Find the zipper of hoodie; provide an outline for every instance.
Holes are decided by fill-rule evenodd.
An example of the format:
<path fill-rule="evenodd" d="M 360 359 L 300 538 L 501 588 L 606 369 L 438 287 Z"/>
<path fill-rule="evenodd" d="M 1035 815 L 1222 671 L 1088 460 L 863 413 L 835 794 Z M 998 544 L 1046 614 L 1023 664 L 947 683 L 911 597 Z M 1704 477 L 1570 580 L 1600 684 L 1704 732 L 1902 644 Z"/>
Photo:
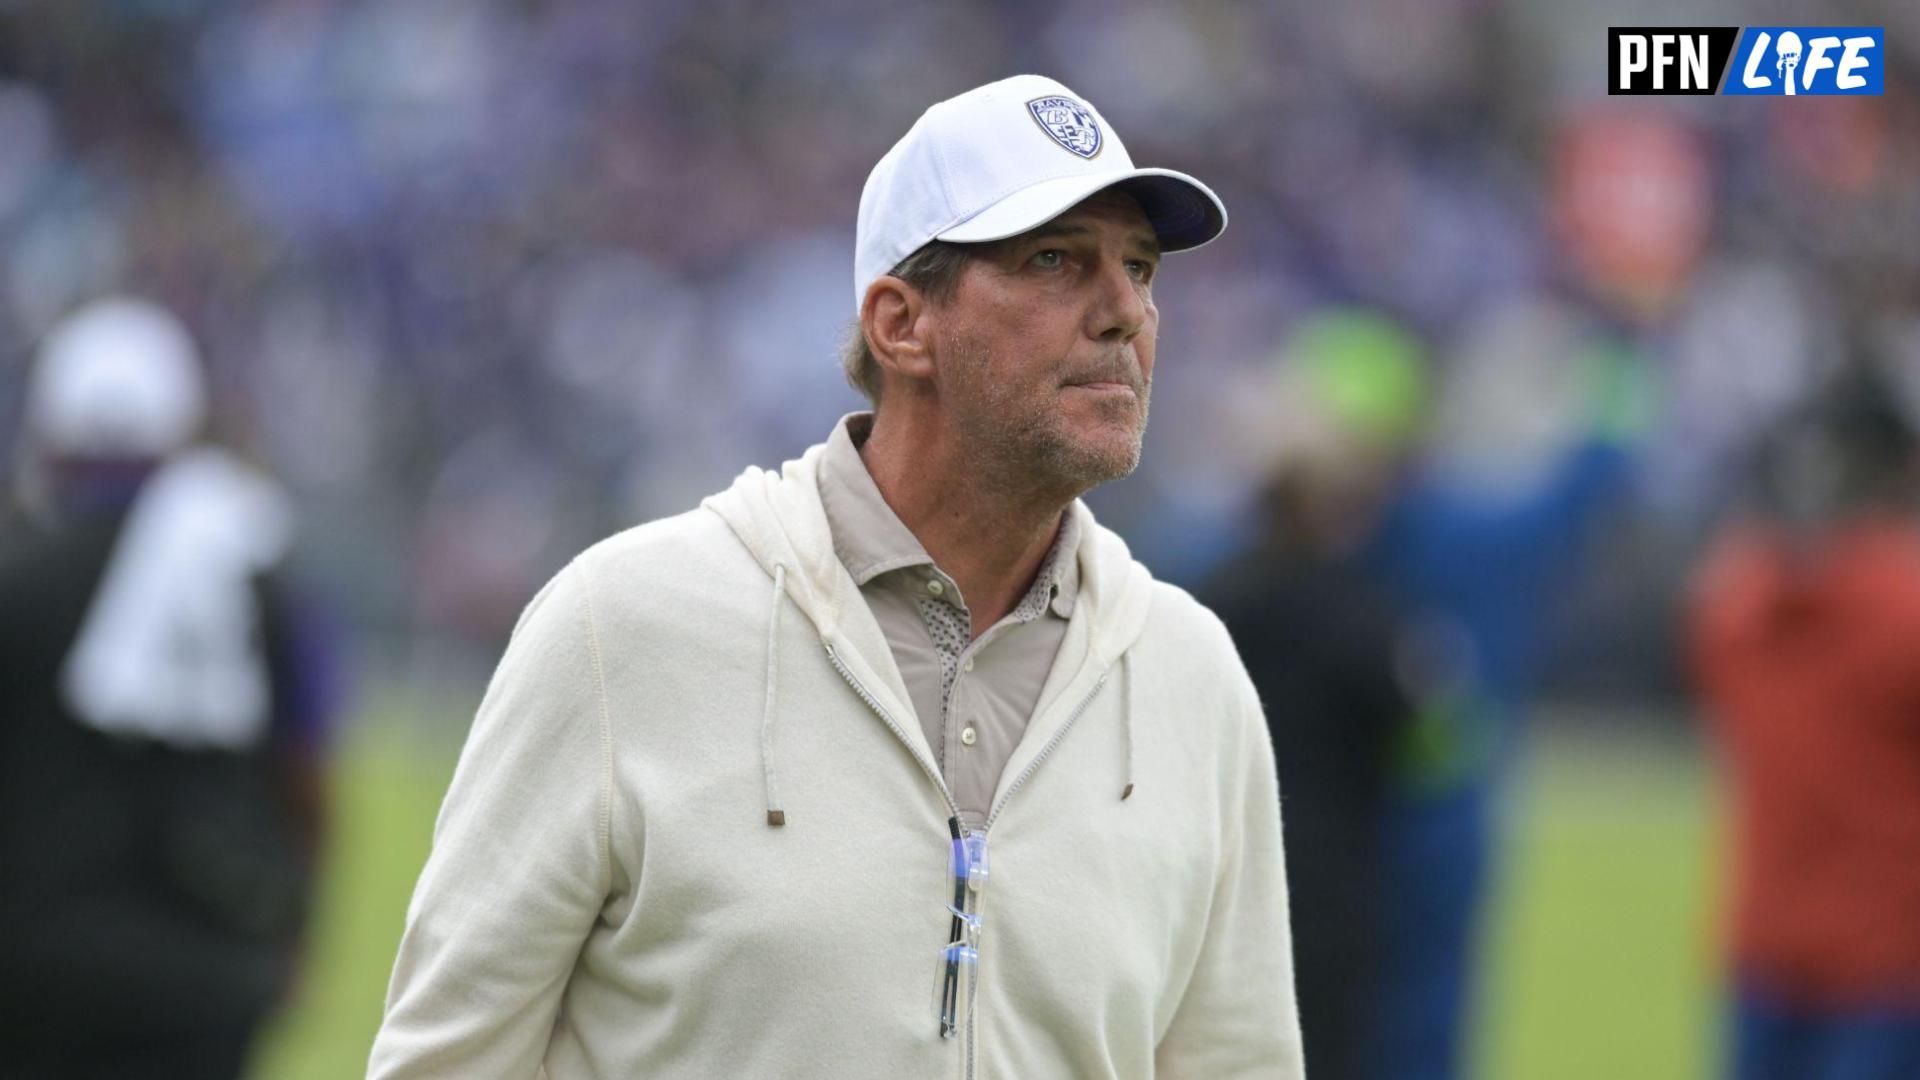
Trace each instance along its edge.
<path fill-rule="evenodd" d="M 989 832 L 1002 811 L 1015 793 L 1021 788 L 1058 746 L 1109 679 L 1111 672 L 1109 668 L 1076 706 L 1060 729 L 1016 778 L 993 808 L 982 828 L 983 833 Z"/>
<path fill-rule="evenodd" d="M 960 818 L 960 810 L 941 776 L 910 743 L 902 727 L 841 661 L 831 643 L 823 643 L 830 663 L 859 698 L 886 724 L 938 788 L 955 818 Z M 990 813 L 981 830 L 983 835 L 989 834 L 993 824 L 1012 797 L 1030 778 L 1063 740 L 1109 679 L 1110 670 L 1104 672 L 1075 708 L 1062 726 L 1008 788 Z M 965 1063 L 965 1080 L 974 1080 L 977 1039 L 977 993 L 978 971 L 976 967 L 970 976 Z"/>
<path fill-rule="evenodd" d="M 1107 682 L 1111 669 L 1101 675 L 1094 685 L 1076 706 L 1060 729 L 1016 778 L 991 811 L 981 830 L 983 835 L 989 834 L 994 822 L 1015 793 L 1020 789 L 1061 742 Z M 974 1080 L 974 1063 L 977 1047 L 977 996 L 978 970 L 976 965 L 970 980 L 967 1031 L 966 1080 Z"/>
<path fill-rule="evenodd" d="M 831 664 L 860 699 L 885 723 L 940 791 L 954 820 L 960 820 L 960 812 L 957 803 L 937 770 L 922 757 L 907 737 L 904 730 L 891 715 L 841 661 L 831 643 L 825 642 L 825 650 Z M 967 1080 L 972 1080 L 974 1073 L 973 997 L 977 995 L 978 966 L 972 970 L 969 989 L 968 1032 L 963 1051 L 964 1068 Z"/>
<path fill-rule="evenodd" d="M 831 664 L 861 700 L 885 723 L 940 791 L 953 817 L 958 818 L 960 813 L 958 806 L 937 769 L 921 756 L 908 738 L 904 730 L 840 659 L 831 643 L 824 643 L 827 655 Z"/>

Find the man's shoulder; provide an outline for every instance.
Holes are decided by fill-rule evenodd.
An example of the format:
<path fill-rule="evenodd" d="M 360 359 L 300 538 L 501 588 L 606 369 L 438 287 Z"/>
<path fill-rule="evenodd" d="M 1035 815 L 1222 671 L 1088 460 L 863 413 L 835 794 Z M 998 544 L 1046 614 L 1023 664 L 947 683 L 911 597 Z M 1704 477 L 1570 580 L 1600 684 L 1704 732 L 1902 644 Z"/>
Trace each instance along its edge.
<path fill-rule="evenodd" d="M 1141 672 L 1144 700 L 1179 703 L 1169 716 L 1178 715 L 1183 738 L 1202 745 L 1239 751 L 1256 731 L 1264 731 L 1257 693 L 1223 620 L 1185 588 L 1156 579 L 1150 584 L 1150 603 L 1145 626 L 1130 651 Z"/>
<path fill-rule="evenodd" d="M 595 580 L 608 573 L 622 580 L 647 580 L 672 577 L 688 573 L 716 572 L 745 565 L 754 565 L 750 555 L 723 518 L 703 506 L 634 526 L 602 539 L 582 552 L 575 559 Z"/>
<path fill-rule="evenodd" d="M 1156 579 L 1151 584 L 1151 604 L 1145 630 L 1137 646 L 1166 659 L 1183 679 L 1196 679 L 1224 685 L 1235 685 L 1247 679 L 1245 666 L 1224 622 L 1212 609 L 1183 587 Z"/>
<path fill-rule="evenodd" d="M 1183 587 L 1156 578 L 1151 582 L 1152 602 L 1149 617 L 1150 623 L 1158 632 L 1203 645 L 1217 648 L 1227 642 L 1227 632 L 1221 619 L 1212 609 Z"/>
<path fill-rule="evenodd" d="M 1091 532 L 1085 541 L 1093 561 L 1107 569 L 1103 576 L 1111 580 L 1130 576 L 1134 588 L 1145 588 L 1148 602 L 1144 633 L 1149 647 L 1157 652 L 1174 645 L 1182 652 L 1231 658 L 1235 656 L 1225 625 L 1213 610 L 1183 587 L 1161 579 L 1133 555 L 1123 537 L 1085 513 Z"/>
<path fill-rule="evenodd" d="M 535 595 L 520 621 L 525 624 L 555 594 L 569 597 L 557 606 L 588 612 L 592 621 L 614 625 L 651 624 L 661 618 L 682 626 L 686 620 L 723 612 L 764 590 L 766 575 L 726 522 L 708 509 L 700 508 L 634 526 L 601 540 L 578 554 Z"/>

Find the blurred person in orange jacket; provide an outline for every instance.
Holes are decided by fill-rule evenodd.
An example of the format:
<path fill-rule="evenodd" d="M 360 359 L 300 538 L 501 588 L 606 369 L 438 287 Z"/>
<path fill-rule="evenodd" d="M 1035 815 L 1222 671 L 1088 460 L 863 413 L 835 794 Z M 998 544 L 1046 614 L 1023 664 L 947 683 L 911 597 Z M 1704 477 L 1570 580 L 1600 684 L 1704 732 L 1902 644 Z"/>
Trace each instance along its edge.
<path fill-rule="evenodd" d="M 1836 382 L 1815 407 L 1770 438 L 1761 455 L 1759 513 L 1730 526 L 1711 548 L 1699 574 L 1691 626 L 1697 675 L 1727 762 L 1732 811 L 1730 962 L 1735 1001 L 1729 1074 L 1743 1080 L 1893 1080 L 1920 1076 L 1920 527 L 1913 514 L 1920 488 L 1915 432 L 1878 379 L 1856 372 Z"/>
<path fill-rule="evenodd" d="M 318 742 L 325 710 L 319 642 L 279 582 L 276 568 L 291 538 L 290 504 L 275 484 L 229 454 L 196 441 L 206 405 L 195 345 L 177 318 L 150 302 L 121 298 L 96 301 L 71 314 L 45 338 L 28 392 L 22 476 L 32 515 L 0 535 L 0 883 L 0 1078 L 214 1079 L 240 1075 L 255 1031 L 292 982 L 319 830 Z"/>

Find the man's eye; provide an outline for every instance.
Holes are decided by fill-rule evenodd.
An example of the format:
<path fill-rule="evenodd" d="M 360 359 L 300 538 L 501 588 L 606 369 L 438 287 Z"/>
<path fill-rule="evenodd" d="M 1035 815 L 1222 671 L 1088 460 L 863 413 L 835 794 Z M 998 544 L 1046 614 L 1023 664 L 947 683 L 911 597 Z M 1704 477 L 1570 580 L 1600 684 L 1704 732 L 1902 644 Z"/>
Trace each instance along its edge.
<path fill-rule="evenodd" d="M 1064 253 L 1057 249 L 1045 249 L 1033 255 L 1030 261 L 1032 265 L 1041 268 L 1055 268 L 1061 265 L 1064 259 Z"/>
<path fill-rule="evenodd" d="M 1143 283 L 1151 281 L 1155 271 L 1155 266 L 1152 262 L 1145 260 L 1129 260 L 1127 264 L 1129 272 L 1137 280 Z"/>

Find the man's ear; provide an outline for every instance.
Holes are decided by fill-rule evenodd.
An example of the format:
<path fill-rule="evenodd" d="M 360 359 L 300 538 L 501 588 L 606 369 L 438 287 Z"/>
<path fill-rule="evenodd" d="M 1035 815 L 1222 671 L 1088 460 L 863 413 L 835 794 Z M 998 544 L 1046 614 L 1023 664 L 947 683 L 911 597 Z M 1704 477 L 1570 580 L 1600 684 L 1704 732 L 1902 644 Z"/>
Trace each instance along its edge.
<path fill-rule="evenodd" d="M 884 274 L 868 287 L 863 300 L 860 317 L 861 329 L 877 363 L 888 373 L 908 379 L 928 380 L 934 375 L 934 362 L 926 339 L 927 327 L 923 318 L 927 310 L 926 296 L 903 279 Z"/>

